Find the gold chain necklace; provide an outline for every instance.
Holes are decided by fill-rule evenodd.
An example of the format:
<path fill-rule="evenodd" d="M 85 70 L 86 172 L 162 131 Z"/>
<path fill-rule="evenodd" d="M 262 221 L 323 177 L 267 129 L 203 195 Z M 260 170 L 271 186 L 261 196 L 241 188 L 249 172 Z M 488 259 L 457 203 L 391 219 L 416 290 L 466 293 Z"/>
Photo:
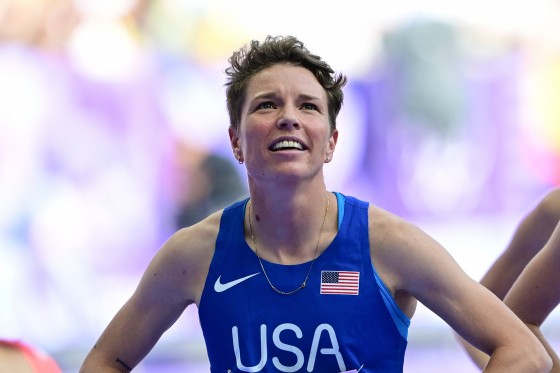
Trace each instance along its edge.
<path fill-rule="evenodd" d="M 289 291 L 284 291 L 280 290 L 273 285 L 265 270 L 262 260 L 258 253 L 258 249 L 252 225 L 252 203 L 250 199 L 249 203 L 249 225 L 251 236 L 252 241 L 255 248 L 255 252 L 264 275 L 272 290 L 279 294 L 284 295 L 291 295 L 297 292 L 306 287 L 306 283 L 309 277 L 315 261 L 317 257 L 318 249 L 324 226 L 328 212 L 330 201 L 328 194 L 327 195 L 327 203 L 324 216 L 318 238 L 315 251 L 314 256 L 311 262 L 309 269 L 305 278 L 303 282 L 296 289 Z"/>

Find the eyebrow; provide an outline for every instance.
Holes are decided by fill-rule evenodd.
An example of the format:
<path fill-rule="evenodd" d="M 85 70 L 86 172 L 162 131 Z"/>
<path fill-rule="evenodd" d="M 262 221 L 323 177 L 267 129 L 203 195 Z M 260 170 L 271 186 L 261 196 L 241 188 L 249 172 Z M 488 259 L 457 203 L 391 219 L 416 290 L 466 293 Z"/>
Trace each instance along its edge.
<path fill-rule="evenodd" d="M 273 99 L 278 97 L 277 93 L 271 92 L 267 92 L 259 94 L 251 98 L 252 101 L 256 100 L 267 99 Z M 302 93 L 303 94 L 298 94 L 297 98 L 301 100 L 310 100 L 312 101 L 317 100 L 321 100 L 321 97 L 316 96 Z"/>

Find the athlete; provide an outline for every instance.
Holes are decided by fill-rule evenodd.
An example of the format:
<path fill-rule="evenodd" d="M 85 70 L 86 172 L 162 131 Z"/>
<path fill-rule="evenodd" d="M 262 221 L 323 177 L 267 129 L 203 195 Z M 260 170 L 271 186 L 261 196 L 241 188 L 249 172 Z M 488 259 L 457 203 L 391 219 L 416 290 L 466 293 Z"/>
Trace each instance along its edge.
<path fill-rule="evenodd" d="M 560 289 L 557 285 L 560 281 L 560 272 L 557 268 L 560 264 L 560 189 L 557 188 L 547 193 L 543 199 L 526 215 L 517 228 L 510 242 L 504 251 L 493 264 L 481 280 L 481 284 L 497 295 L 528 326 L 539 339 L 547 350 L 553 361 L 553 368 L 551 372 L 560 373 L 560 358 L 542 332 L 541 327 L 543 323 L 560 302 Z M 477 365 L 482 368 L 487 364 L 489 357 L 484 353 L 474 348 L 460 338 L 470 356 Z"/>
<path fill-rule="evenodd" d="M 344 75 L 335 73 L 320 57 L 313 54 L 295 37 L 269 37 L 262 42 L 253 41 L 232 54 L 229 61 L 226 97 L 230 119 L 229 136 L 233 154 L 247 169 L 249 197 L 211 215 L 195 225 L 179 230 L 166 242 L 150 263 L 134 293 L 109 324 L 84 361 L 81 372 L 128 372 L 141 362 L 162 335 L 180 316 L 188 305 L 197 305 L 212 372 L 338 372 L 385 373 L 402 372 L 409 324 L 418 300 L 437 314 L 469 342 L 491 356 L 485 372 L 548 372 L 552 364 L 543 346 L 524 324 L 492 293 L 466 275 L 445 249 L 417 227 L 374 205 L 340 193 L 327 191 L 322 168 L 332 160 L 338 138 L 336 119 L 343 102 Z"/>

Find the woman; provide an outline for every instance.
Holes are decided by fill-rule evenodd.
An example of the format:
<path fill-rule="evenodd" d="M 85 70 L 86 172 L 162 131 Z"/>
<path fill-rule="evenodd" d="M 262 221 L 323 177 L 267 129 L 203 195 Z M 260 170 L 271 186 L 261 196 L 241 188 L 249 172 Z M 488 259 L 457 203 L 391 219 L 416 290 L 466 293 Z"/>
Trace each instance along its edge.
<path fill-rule="evenodd" d="M 111 322 L 85 360 L 81 372 L 108 372 L 129 371 L 145 357 L 163 332 L 175 322 L 187 306 L 194 304 L 198 307 L 212 372 L 384 372 L 402 372 L 408 326 L 418 299 L 440 316 L 468 340 L 491 356 L 487 372 L 548 372 L 551 361 L 536 338 L 507 307 L 479 284 L 469 278 L 441 246 L 416 227 L 377 207 L 352 197 L 327 191 L 323 175 L 323 166 L 332 160 L 338 138 L 336 118 L 342 105 L 345 77 L 338 74 L 294 37 L 268 37 L 263 43 L 256 41 L 235 52 L 230 59 L 226 96 L 230 121 L 229 135 L 234 156 L 246 165 L 250 197 L 212 215 L 191 227 L 180 230 L 161 248 L 145 272 L 136 291 Z"/>

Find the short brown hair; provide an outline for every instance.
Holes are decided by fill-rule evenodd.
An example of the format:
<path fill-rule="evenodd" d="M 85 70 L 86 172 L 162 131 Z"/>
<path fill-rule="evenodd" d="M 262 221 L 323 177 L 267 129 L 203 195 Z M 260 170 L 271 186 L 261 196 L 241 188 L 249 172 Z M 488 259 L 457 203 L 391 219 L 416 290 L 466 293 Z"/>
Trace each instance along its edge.
<path fill-rule="evenodd" d="M 260 71 L 277 64 L 285 63 L 306 68 L 314 75 L 320 84 L 326 91 L 328 103 L 328 114 L 331 131 L 336 130 L 336 118 L 342 106 L 344 96 L 342 89 L 348 79 L 342 74 L 335 74 L 334 70 L 320 57 L 309 52 L 302 42 L 292 36 L 267 36 L 263 43 L 255 40 L 234 52 L 228 60 L 231 65 L 224 71 L 228 77 L 226 85 L 227 108 L 230 120 L 230 127 L 236 128 L 240 125 L 241 111 L 244 103 L 246 89 L 250 79 Z"/>

